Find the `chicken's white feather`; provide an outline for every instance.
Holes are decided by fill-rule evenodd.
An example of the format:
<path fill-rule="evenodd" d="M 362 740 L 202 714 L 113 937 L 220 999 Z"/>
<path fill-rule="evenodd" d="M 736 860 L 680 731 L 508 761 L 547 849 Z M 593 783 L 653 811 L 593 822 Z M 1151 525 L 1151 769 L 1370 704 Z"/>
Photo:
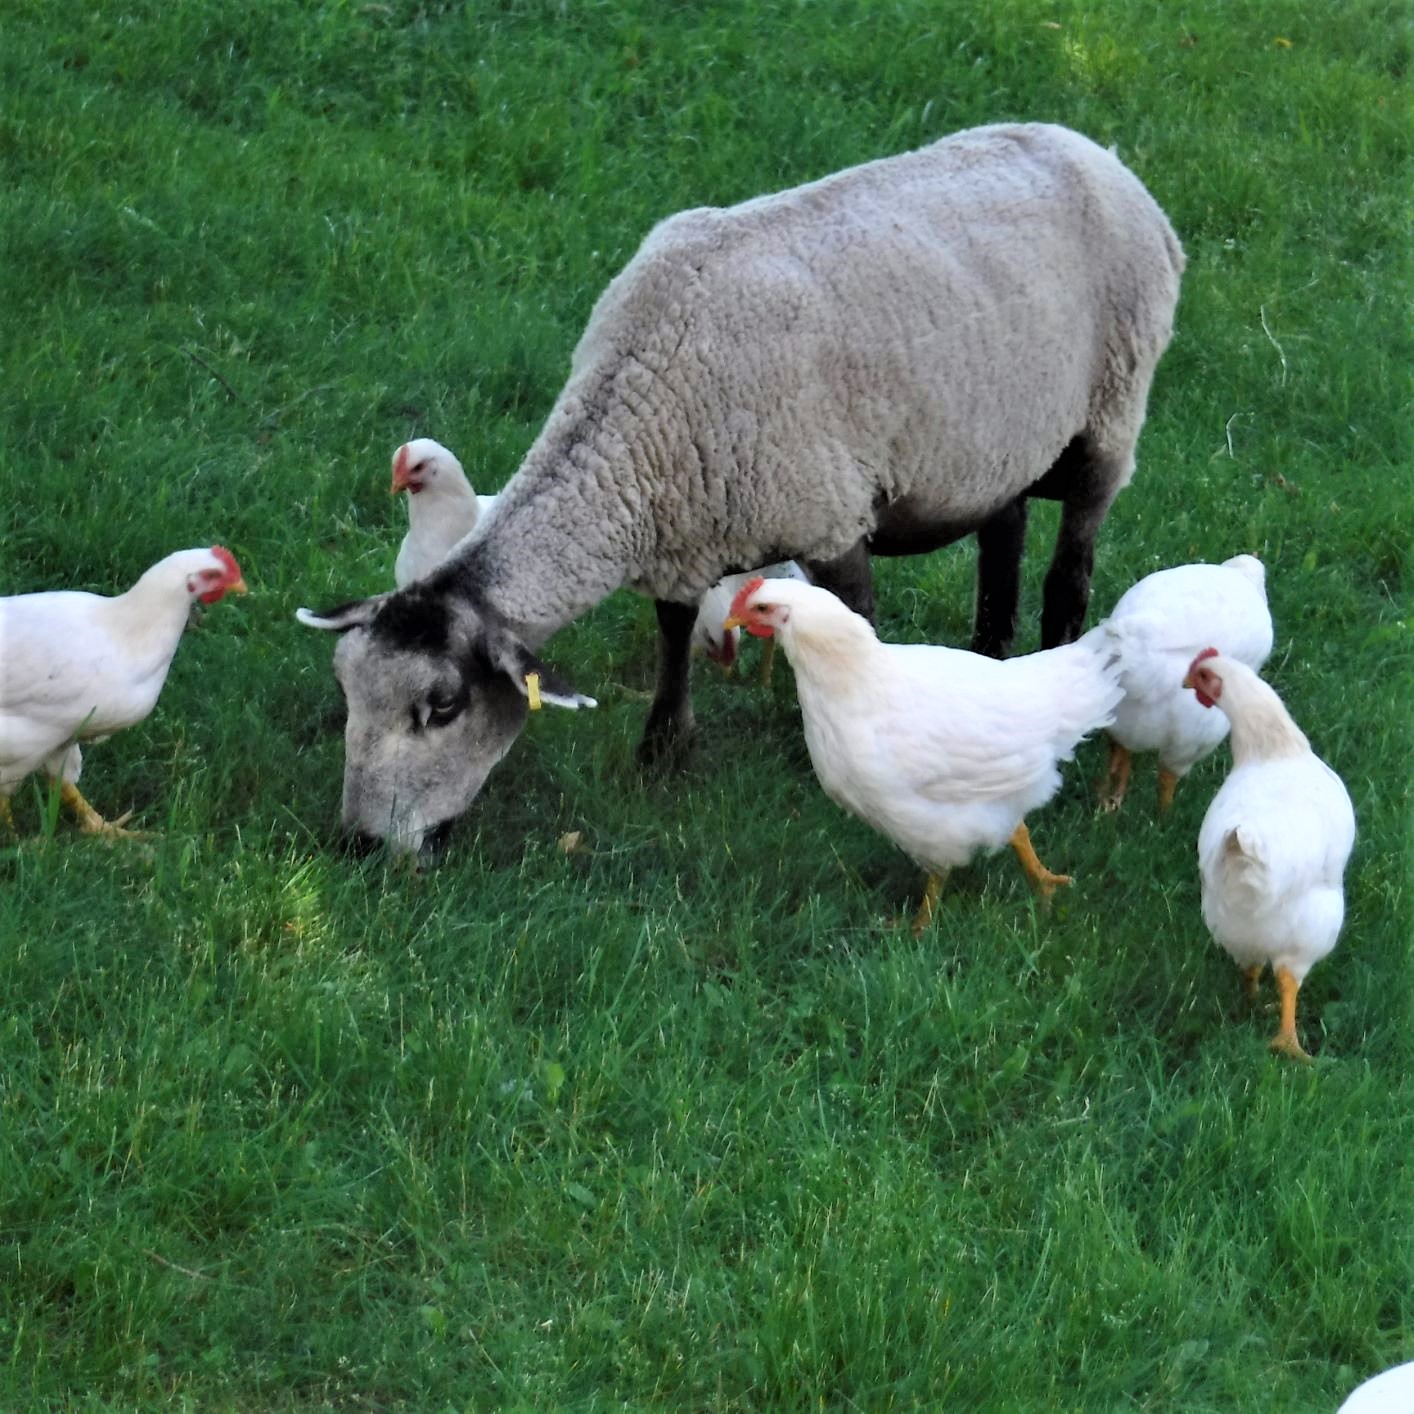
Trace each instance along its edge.
<path fill-rule="evenodd" d="M 223 550 L 204 548 L 175 552 L 148 569 L 126 593 L 110 597 L 79 591 L 45 591 L 0 598 L 0 795 L 7 795 L 36 769 L 73 784 L 78 780 L 81 763 L 78 741 L 96 741 L 143 720 L 154 708 L 186 625 L 193 598 L 245 588 L 234 560 Z"/>
<path fill-rule="evenodd" d="M 709 589 L 702 598 L 692 634 L 692 648 L 728 668 L 735 660 L 740 631 L 724 627 L 731 603 L 739 589 L 755 577 L 770 579 L 793 579 L 808 583 L 808 576 L 794 560 L 772 564 L 756 570 L 726 576 Z"/>
<path fill-rule="evenodd" d="M 1227 656 L 1257 669 L 1266 661 L 1273 644 L 1273 627 L 1265 592 L 1265 572 L 1258 558 L 1241 554 L 1221 564 L 1190 564 L 1159 571 L 1139 581 L 1124 594 L 1102 626 L 1117 651 L 1124 694 L 1108 732 L 1112 739 L 1131 752 L 1157 751 L 1162 766 L 1180 778 L 1221 743 L 1229 728 L 1224 714 L 1207 711 L 1180 685 L 1195 654 L 1211 644 Z"/>
<path fill-rule="evenodd" d="M 1222 711 L 1232 722 L 1234 767 L 1210 805 L 1198 835 L 1198 855 L 1204 920 L 1216 941 L 1244 968 L 1267 963 L 1289 970 L 1298 983 L 1335 946 L 1344 917 L 1343 873 L 1355 839 L 1355 818 L 1349 795 L 1339 776 L 1313 752 L 1274 691 L 1243 664 L 1219 654 L 1201 665 L 1222 683 L 1214 715 Z"/>
<path fill-rule="evenodd" d="M 852 612 L 830 593 L 808 584 L 767 582 L 746 601 L 783 605 L 789 617 L 776 631 L 795 672 L 807 743 L 818 779 L 830 797 L 874 826 L 932 872 L 963 864 L 977 851 L 1005 845 L 1027 813 L 1050 799 L 1061 783 L 1059 767 L 1086 734 L 1109 723 L 1121 693 L 1114 656 L 1106 637 L 1095 630 L 1071 645 L 1002 661 L 947 647 L 881 643 L 867 620 Z"/>
<path fill-rule="evenodd" d="M 422 438 L 403 445 L 394 453 L 395 487 L 399 487 L 399 465 L 404 467 L 401 485 L 407 488 L 409 529 L 401 544 L 394 566 L 394 582 L 399 589 L 428 575 L 444 561 L 493 506 L 496 498 L 475 493 L 456 455 L 432 439 Z"/>

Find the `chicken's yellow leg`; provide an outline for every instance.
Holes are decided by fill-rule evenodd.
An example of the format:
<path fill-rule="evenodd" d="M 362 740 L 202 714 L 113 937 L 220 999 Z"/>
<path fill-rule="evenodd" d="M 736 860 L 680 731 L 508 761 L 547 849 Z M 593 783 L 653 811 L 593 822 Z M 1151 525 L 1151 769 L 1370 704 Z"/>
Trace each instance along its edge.
<path fill-rule="evenodd" d="M 1044 900 L 1048 900 L 1058 885 L 1068 885 L 1072 882 L 1070 876 L 1056 875 L 1046 869 L 1037 856 L 1031 843 L 1028 829 L 1023 821 L 1018 824 L 1009 841 L 1033 889 Z"/>
<path fill-rule="evenodd" d="M 776 644 L 775 636 L 771 635 L 765 641 L 758 673 L 758 684 L 764 687 L 770 683 L 772 676 Z"/>
<path fill-rule="evenodd" d="M 1128 786 L 1132 763 L 1131 752 L 1110 737 L 1108 761 L 1105 778 L 1096 784 L 1100 794 L 1099 804 L 1102 811 L 1109 813 L 1120 809 Z"/>
<path fill-rule="evenodd" d="M 912 924 L 913 937 L 919 937 L 931 923 L 948 871 L 929 873 L 926 881 L 924 895 Z"/>
<path fill-rule="evenodd" d="M 1281 1010 L 1280 1029 L 1270 1044 L 1270 1048 L 1296 1060 L 1309 1061 L 1310 1057 L 1302 1047 L 1297 1036 L 1295 1021 L 1297 996 L 1301 984 L 1286 967 L 1276 967 L 1275 976 L 1280 996 Z"/>
<path fill-rule="evenodd" d="M 1264 968 L 1264 964 L 1257 964 L 1243 969 L 1246 992 L 1249 999 L 1254 1000 L 1259 996 L 1260 979 Z"/>
<path fill-rule="evenodd" d="M 0 826 L 10 834 L 16 834 L 16 830 L 10 803 L 9 796 L 0 796 Z"/>
<path fill-rule="evenodd" d="M 74 815 L 82 832 L 109 838 L 141 838 L 138 833 L 121 828 L 131 815 L 130 810 L 113 822 L 106 821 L 85 799 L 76 786 L 68 782 L 62 782 L 60 786 L 61 801 Z"/>
<path fill-rule="evenodd" d="M 1168 812 L 1172 805 L 1175 791 L 1179 778 L 1177 774 L 1161 766 L 1158 777 L 1158 806 L 1160 814 Z"/>

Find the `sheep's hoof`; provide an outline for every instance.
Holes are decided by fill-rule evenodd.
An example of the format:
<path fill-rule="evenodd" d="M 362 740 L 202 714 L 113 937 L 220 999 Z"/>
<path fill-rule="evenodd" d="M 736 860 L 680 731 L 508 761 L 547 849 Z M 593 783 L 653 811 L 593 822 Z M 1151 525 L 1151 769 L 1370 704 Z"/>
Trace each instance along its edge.
<path fill-rule="evenodd" d="M 682 717 L 665 716 L 661 718 L 651 715 L 639 745 L 637 754 L 640 766 L 651 769 L 660 769 L 681 764 L 690 749 L 693 733 L 693 719 L 690 711 Z"/>

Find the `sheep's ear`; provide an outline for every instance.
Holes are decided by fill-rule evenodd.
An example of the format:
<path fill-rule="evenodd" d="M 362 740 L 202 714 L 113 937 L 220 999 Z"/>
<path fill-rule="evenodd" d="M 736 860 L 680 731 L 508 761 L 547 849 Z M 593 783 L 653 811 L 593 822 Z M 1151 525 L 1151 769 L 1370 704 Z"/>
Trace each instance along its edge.
<path fill-rule="evenodd" d="M 517 688 L 525 694 L 532 710 L 537 710 L 540 704 L 545 703 L 572 710 L 597 707 L 597 700 L 574 690 L 564 678 L 532 655 L 528 655 L 525 670 L 512 678 Z"/>
<path fill-rule="evenodd" d="M 492 629 L 488 626 L 485 642 L 487 656 L 494 668 L 506 674 L 513 684 L 528 700 L 532 710 L 536 710 L 544 703 L 567 709 L 592 708 L 597 706 L 597 700 L 577 692 L 561 675 L 537 657 L 510 631 L 500 627 Z"/>
<path fill-rule="evenodd" d="M 317 612 L 304 608 L 297 608 L 295 616 L 298 621 L 308 627 L 325 631 L 344 632 L 370 623 L 389 595 L 381 594 L 366 599 L 348 602 L 325 611 Z"/>

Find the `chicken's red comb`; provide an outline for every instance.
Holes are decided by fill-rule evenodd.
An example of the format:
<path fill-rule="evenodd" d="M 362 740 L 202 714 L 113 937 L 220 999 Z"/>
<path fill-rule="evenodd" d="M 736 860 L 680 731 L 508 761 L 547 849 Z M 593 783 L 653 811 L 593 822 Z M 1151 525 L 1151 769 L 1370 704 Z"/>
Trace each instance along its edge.
<path fill-rule="evenodd" d="M 404 443 L 396 451 L 393 458 L 390 494 L 396 495 L 401 492 L 421 488 L 412 488 L 410 480 L 412 454 L 410 450 L 410 444 Z"/>
<path fill-rule="evenodd" d="M 747 599 L 765 584 L 764 576 L 755 576 L 738 590 L 732 601 L 727 618 L 744 617 L 746 610 Z"/>
<path fill-rule="evenodd" d="M 223 565 L 227 575 L 227 582 L 233 584 L 243 578 L 240 568 L 235 558 L 229 550 L 224 547 L 218 545 L 211 547 L 211 553 Z"/>
<path fill-rule="evenodd" d="M 1190 676 L 1200 663 L 1210 658 L 1219 656 L 1219 650 L 1215 647 L 1210 646 L 1196 655 L 1189 668 Z"/>

